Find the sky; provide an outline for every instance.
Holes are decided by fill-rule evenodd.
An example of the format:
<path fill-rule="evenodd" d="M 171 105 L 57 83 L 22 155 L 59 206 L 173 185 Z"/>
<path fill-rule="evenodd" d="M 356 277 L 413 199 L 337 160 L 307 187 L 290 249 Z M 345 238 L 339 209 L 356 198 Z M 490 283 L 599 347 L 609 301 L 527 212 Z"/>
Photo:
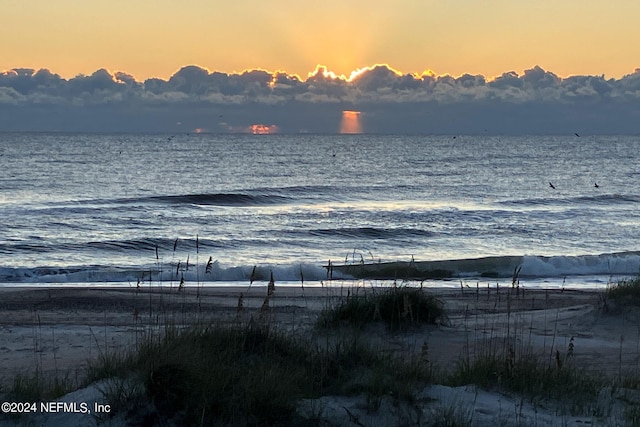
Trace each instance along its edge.
<path fill-rule="evenodd" d="M 106 130 L 136 118 L 123 115 L 123 107 L 139 111 L 140 130 L 171 130 L 152 123 L 159 120 L 211 131 L 246 129 L 256 123 L 287 131 L 338 131 L 345 128 L 341 111 L 355 111 L 362 123 L 347 129 L 397 132 L 407 125 L 409 132 L 455 132 L 457 116 L 470 107 L 475 125 L 460 123 L 459 130 L 472 132 L 486 126 L 498 131 L 528 132 L 532 129 L 494 125 L 500 116 L 487 117 L 477 99 L 527 104 L 519 115 L 532 115 L 536 102 L 551 102 L 551 88 L 523 87 L 526 72 L 539 70 L 557 79 L 555 93 L 563 92 L 564 104 L 594 90 L 602 98 L 578 105 L 592 115 L 611 114 L 612 123 L 598 128 L 589 120 L 593 132 L 610 132 L 625 124 L 618 115 L 617 107 L 636 117 L 628 104 L 638 88 L 628 86 L 640 66 L 640 3 L 636 0 L 399 0 L 326 0 L 322 1 L 254 0 L 215 1 L 211 0 L 55 0 L 0 0 L 0 110 L 5 109 L 5 119 L 0 118 L 0 131 L 73 127 L 73 107 L 91 101 L 94 108 L 100 95 L 105 96 L 99 112 L 106 121 L 89 128 Z M 313 125 L 311 116 L 297 129 L 286 123 L 271 123 L 278 115 L 256 113 L 255 102 L 278 107 L 280 115 L 287 116 L 287 103 L 299 114 L 304 110 L 327 123 Z M 258 76 L 251 69 L 271 75 L 270 93 L 237 87 Z M 610 87 L 605 97 L 602 87 L 574 89 L 575 97 L 567 95 L 567 87 L 589 76 Z M 210 117 L 200 121 L 169 114 L 181 94 L 195 116 Z M 208 87 L 197 94 L 192 82 L 182 87 L 171 81 L 177 77 L 189 80 L 204 76 L 183 71 L 201 70 L 209 75 L 196 84 Z M 122 86 L 116 101 L 112 86 L 91 86 L 106 75 Z M 433 81 L 455 85 L 456 96 L 436 93 Z M 451 123 L 447 126 L 418 125 L 436 112 L 437 118 Z M 510 75 L 520 81 L 515 90 L 497 90 Z M 413 115 L 413 123 L 404 114 L 396 127 L 372 127 L 371 123 L 397 122 L 399 113 Z M 407 96 L 418 87 L 431 93 L 416 100 Z M 156 116 L 140 107 L 154 97 Z M 48 118 L 47 105 L 58 112 L 59 125 Z M 613 100 L 616 108 L 600 111 L 594 103 L 601 105 Z M 118 119 L 105 104 L 119 102 Z M 41 69 L 56 77 L 44 86 Z M 400 84 L 402 78 L 422 81 L 423 85 Z M 581 126 L 579 118 L 571 118 L 564 127 Z M 507 104 L 495 106 L 495 114 L 511 110 Z M 565 131 L 557 119 L 548 131 Z M 354 85 L 365 76 L 376 84 Z M 220 92 L 220 86 L 235 85 L 235 91 Z M 383 108 L 395 97 L 394 111 Z M 629 124 L 623 131 L 632 133 L 636 128 Z M 131 123 L 120 130 L 130 130 L 136 127 Z M 227 76 L 225 83 L 211 81 Z M 318 76 L 328 77 L 328 81 L 318 82 Z M 381 87 L 383 77 L 390 86 Z M 162 98 L 165 111 L 159 113 Z M 260 80 L 250 84 L 266 85 Z"/>

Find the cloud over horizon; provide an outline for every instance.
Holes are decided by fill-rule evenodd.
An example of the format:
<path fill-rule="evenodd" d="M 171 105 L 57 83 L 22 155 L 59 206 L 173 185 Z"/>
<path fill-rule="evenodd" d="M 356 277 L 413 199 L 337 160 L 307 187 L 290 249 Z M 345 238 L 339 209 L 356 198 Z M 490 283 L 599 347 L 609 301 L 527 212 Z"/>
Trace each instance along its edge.
<path fill-rule="evenodd" d="M 466 74 L 456 77 L 426 72 L 418 75 L 402 73 L 387 65 L 376 65 L 359 70 L 347 77 L 334 74 L 321 65 L 305 79 L 282 71 L 271 72 L 258 69 L 228 74 L 190 65 L 182 68 L 166 80 L 155 78 L 138 81 L 130 74 L 99 69 L 92 74 L 65 79 L 46 69 L 15 68 L 0 73 L 0 131 L 175 132 L 189 132 L 199 129 L 211 132 L 247 132 L 252 124 L 276 125 L 279 132 L 291 133 L 306 132 L 336 133 L 339 129 L 342 110 L 359 111 L 364 133 L 513 133 L 536 134 L 571 133 L 640 133 L 640 69 L 619 79 L 607 79 L 603 76 L 574 76 L 563 78 L 536 65 L 520 74 L 510 71 L 490 80 L 481 75 Z"/>

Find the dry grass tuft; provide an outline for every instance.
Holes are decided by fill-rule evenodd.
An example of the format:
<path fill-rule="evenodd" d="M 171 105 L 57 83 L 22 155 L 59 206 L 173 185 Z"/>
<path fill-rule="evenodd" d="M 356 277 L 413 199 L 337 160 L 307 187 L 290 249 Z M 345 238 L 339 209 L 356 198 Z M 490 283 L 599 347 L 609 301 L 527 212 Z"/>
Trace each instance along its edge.
<path fill-rule="evenodd" d="M 317 325 L 322 328 L 331 328 L 344 323 L 359 328 L 371 322 L 382 321 L 392 330 L 404 329 L 422 324 L 434 324 L 443 323 L 447 321 L 442 302 L 434 296 L 419 288 L 407 287 L 392 287 L 379 292 L 370 291 L 354 295 L 350 294 L 335 307 L 324 310 L 319 317 Z"/>

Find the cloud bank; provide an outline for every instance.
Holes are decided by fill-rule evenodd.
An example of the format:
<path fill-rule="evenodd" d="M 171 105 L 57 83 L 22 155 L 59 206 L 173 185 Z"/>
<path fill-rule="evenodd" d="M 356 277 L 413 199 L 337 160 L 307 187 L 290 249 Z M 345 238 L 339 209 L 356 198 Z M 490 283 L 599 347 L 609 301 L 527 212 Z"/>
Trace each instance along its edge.
<path fill-rule="evenodd" d="M 252 125 L 261 124 L 285 133 L 313 132 L 336 133 L 340 128 L 343 111 L 358 111 L 362 130 L 369 133 L 433 133 L 552 134 L 575 133 L 640 134 L 640 69 L 619 79 L 607 79 L 603 76 L 575 76 L 562 78 L 537 66 L 519 74 L 508 71 L 490 81 L 480 74 L 455 77 L 427 72 L 420 74 L 404 74 L 387 65 L 376 65 L 356 71 L 349 77 L 337 76 L 321 65 L 305 79 L 280 71 L 252 70 L 229 74 L 194 66 L 183 67 L 167 80 L 153 79 L 138 81 L 129 74 L 101 69 L 91 74 L 65 79 L 46 69 L 13 69 L 0 73 L 0 131 L 173 132 L 191 132 L 197 129 L 212 132 L 251 132 Z"/>

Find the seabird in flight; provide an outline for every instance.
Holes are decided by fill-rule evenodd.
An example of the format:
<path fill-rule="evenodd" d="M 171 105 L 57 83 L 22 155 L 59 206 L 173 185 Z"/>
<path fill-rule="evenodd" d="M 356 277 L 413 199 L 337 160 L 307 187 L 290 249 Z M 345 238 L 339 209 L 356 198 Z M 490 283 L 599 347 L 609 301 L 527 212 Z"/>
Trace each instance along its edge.
<path fill-rule="evenodd" d="M 556 188 L 550 181 L 549 183 L 549 187 L 553 189 L 557 189 Z"/>

